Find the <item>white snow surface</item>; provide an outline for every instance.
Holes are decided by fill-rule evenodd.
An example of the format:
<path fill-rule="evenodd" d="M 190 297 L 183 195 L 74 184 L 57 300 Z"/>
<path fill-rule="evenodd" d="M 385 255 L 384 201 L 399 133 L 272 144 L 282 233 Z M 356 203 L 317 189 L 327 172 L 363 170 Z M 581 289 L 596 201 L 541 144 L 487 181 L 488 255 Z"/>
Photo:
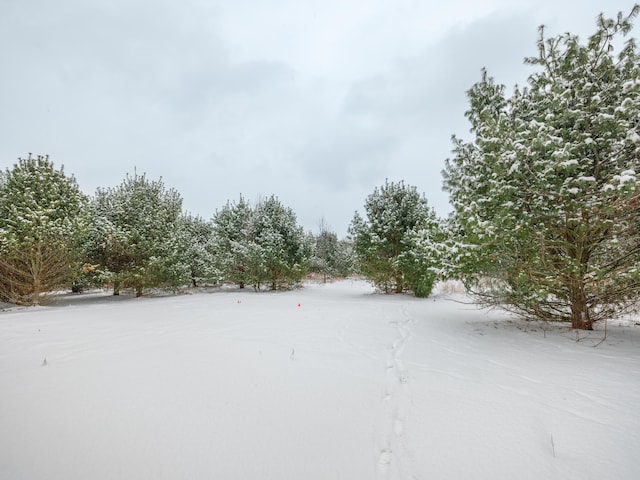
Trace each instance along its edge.
<path fill-rule="evenodd" d="M 0 313 L 0 478 L 4 480 L 145 479 L 302 479 L 306 480 L 433 479 L 640 479 L 640 328 L 632 322 L 608 325 L 606 339 L 603 329 L 578 335 L 565 327 L 527 323 L 499 312 L 478 310 L 462 295 L 438 294 L 429 299 L 375 294 L 369 285 L 356 279 L 280 293 L 232 290 L 157 298 L 118 298 L 97 294 L 65 297 L 58 305 Z"/>

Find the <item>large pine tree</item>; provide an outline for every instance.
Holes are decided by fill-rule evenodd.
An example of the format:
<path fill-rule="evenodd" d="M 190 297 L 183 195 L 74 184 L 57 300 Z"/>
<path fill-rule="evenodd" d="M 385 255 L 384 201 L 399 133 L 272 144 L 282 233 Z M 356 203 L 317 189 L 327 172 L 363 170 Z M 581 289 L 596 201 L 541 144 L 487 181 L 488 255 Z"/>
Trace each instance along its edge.
<path fill-rule="evenodd" d="M 265 278 L 271 289 L 288 288 L 300 282 L 308 269 L 311 253 L 311 245 L 302 228 L 298 225 L 296 216 L 292 209 L 285 206 L 275 196 L 271 196 L 256 205 L 253 223 L 253 238 L 262 251 Z"/>
<path fill-rule="evenodd" d="M 252 278 L 256 276 L 253 271 L 262 271 L 261 267 L 256 267 L 254 260 L 260 256 L 255 254 L 259 249 L 253 239 L 253 210 L 246 200 L 241 195 L 238 202 L 229 202 L 215 213 L 212 221 L 213 229 L 213 241 L 215 252 L 216 264 L 219 269 L 224 280 L 236 284 L 241 288 L 252 283 Z"/>
<path fill-rule="evenodd" d="M 199 216 L 195 216 L 188 214 L 182 214 L 178 222 L 178 229 L 172 237 L 175 243 L 179 268 L 188 268 L 190 282 L 192 287 L 197 287 L 204 284 L 213 285 L 220 283 L 223 273 L 217 268 L 216 263 L 213 229 L 213 224 Z"/>
<path fill-rule="evenodd" d="M 142 296 L 144 288 L 159 286 L 179 286 L 187 283 L 190 276 L 189 266 L 185 264 L 177 237 L 180 227 L 182 200 L 177 191 L 166 188 L 161 180 L 151 181 L 144 175 L 129 176 L 116 188 L 98 189 L 92 204 L 93 219 L 86 243 L 86 250 L 89 261 L 97 266 L 102 279 L 113 286 L 114 295 L 120 294 L 120 287 L 133 288 L 138 296 Z"/>
<path fill-rule="evenodd" d="M 462 234 L 460 248 L 456 252 L 459 274 L 482 300 L 533 318 L 570 322 L 574 328 L 591 329 L 594 322 L 611 317 L 633 306 L 640 295 L 640 211 L 636 202 L 640 188 L 640 103 L 640 62 L 634 39 L 623 42 L 639 9 L 636 5 L 629 16 L 618 15 L 617 19 L 598 18 L 596 32 L 583 45 L 578 37 L 568 33 L 554 38 L 546 38 L 541 27 L 537 56 L 526 60 L 536 68 L 526 87 L 506 97 L 504 86 L 497 84 L 484 71 L 482 80 L 469 91 L 470 108 L 467 114 L 475 138 L 470 143 L 454 138 L 455 150 L 444 171 L 446 189 L 450 192 L 457 227 Z M 622 47 L 617 55 L 614 46 Z"/>
<path fill-rule="evenodd" d="M 302 229 L 297 223 L 296 214 L 289 208 L 284 206 L 274 195 L 260 202 L 254 208 L 241 196 L 238 203 L 228 203 L 216 213 L 213 220 L 215 255 L 224 280 L 237 284 L 241 288 L 251 284 L 257 291 L 264 285 L 269 285 L 271 289 L 288 288 L 300 282 L 307 271 L 311 253 L 311 247 Z"/>
<path fill-rule="evenodd" d="M 75 178 L 66 176 L 62 168 L 56 169 L 48 157 L 30 155 L 26 158 L 20 158 L 13 167 L 0 174 L 0 298 L 17 303 L 38 304 L 42 293 L 71 284 L 73 277 L 80 274 L 79 251 L 79 239 L 85 225 L 84 211 L 88 200 L 80 191 Z"/>

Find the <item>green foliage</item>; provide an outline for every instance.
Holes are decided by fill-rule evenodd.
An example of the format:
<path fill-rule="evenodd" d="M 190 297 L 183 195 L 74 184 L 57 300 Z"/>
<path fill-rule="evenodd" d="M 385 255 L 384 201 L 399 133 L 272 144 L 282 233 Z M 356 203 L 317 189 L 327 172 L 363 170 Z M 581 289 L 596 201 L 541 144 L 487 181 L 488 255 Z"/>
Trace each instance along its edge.
<path fill-rule="evenodd" d="M 235 283 L 242 289 L 248 284 L 252 284 L 260 275 L 262 269 L 259 265 L 259 249 L 253 240 L 253 221 L 254 211 L 241 195 L 239 201 L 235 203 L 228 202 L 222 209 L 215 213 L 212 223 L 216 264 L 224 281 Z"/>
<path fill-rule="evenodd" d="M 365 202 L 366 221 L 356 212 L 349 231 L 353 239 L 353 248 L 357 263 L 357 269 L 377 287 L 387 293 L 391 291 L 398 293 L 409 290 L 417 296 L 429 296 L 437 274 L 436 266 L 438 262 L 431 245 L 439 235 L 439 225 L 434 213 L 428 206 L 426 199 L 419 195 L 415 187 L 407 186 L 403 182 L 395 183 L 387 181 L 384 186 L 375 189 Z"/>
<path fill-rule="evenodd" d="M 283 206 L 276 197 L 272 196 L 252 208 L 241 196 L 238 203 L 228 203 L 213 218 L 214 240 L 217 262 L 225 281 L 236 283 L 242 288 L 246 285 L 251 285 L 257 290 L 267 284 L 273 289 L 288 288 L 300 282 L 307 270 L 310 256 L 310 246 L 292 210 Z"/>
<path fill-rule="evenodd" d="M 457 263 L 457 273 L 487 304 L 500 305 L 529 317 L 570 322 L 577 328 L 591 328 L 594 322 L 610 317 L 632 307 L 640 293 L 637 265 L 640 258 L 639 211 L 636 205 L 640 184 L 637 174 L 640 166 L 640 64 L 634 40 L 628 40 L 618 55 L 614 55 L 614 44 L 632 28 L 631 20 L 638 12 L 637 5 L 629 16 L 612 20 L 599 17 L 597 30 L 584 45 L 571 33 L 547 40 L 541 27 L 537 57 L 525 60 L 538 68 L 523 90 L 516 89 L 511 97 L 505 96 L 505 87 L 497 84 L 483 72 L 482 80 L 469 91 L 470 108 L 467 113 L 475 139 L 466 143 L 454 137 L 455 157 L 447 162 L 444 177 L 455 211 L 454 218 L 461 242 L 452 251 Z"/>
<path fill-rule="evenodd" d="M 354 272 L 351 243 L 344 241 L 339 241 L 336 234 L 328 229 L 323 223 L 317 236 L 311 236 L 309 240 L 312 245 L 312 256 L 310 260 L 310 272 L 318 273 L 323 276 L 323 281 L 326 282 L 328 278 L 339 277 L 345 277 Z"/>
<path fill-rule="evenodd" d="M 441 263 L 444 255 L 443 246 L 446 239 L 444 232 L 439 222 L 434 215 L 429 215 L 407 233 L 403 241 L 404 250 L 399 257 L 398 265 L 404 276 L 408 289 L 412 291 L 416 297 L 427 297 L 431 294 L 435 281 L 441 276 Z"/>
<path fill-rule="evenodd" d="M 65 176 L 63 168 L 56 170 L 53 163 L 45 156 L 34 157 L 30 154 L 26 159 L 20 158 L 12 169 L 8 169 L 0 175 L 0 298 L 17 303 L 39 304 L 41 293 L 70 284 L 80 270 L 79 255 L 79 237 L 85 227 L 85 218 L 82 214 L 88 200 L 80 191 L 74 178 Z"/>
<path fill-rule="evenodd" d="M 270 284 L 270 289 L 288 288 L 300 282 L 308 270 L 309 259 L 311 254 L 311 247 L 301 227 L 297 225 L 297 219 L 293 211 L 289 208 L 284 206 L 275 196 L 271 196 L 256 206 L 253 224 L 253 236 L 255 243 L 262 248 L 262 259 L 267 280 Z"/>
<path fill-rule="evenodd" d="M 179 258 L 178 265 L 187 266 L 192 287 L 197 287 L 203 284 L 216 285 L 220 283 L 223 274 L 216 266 L 215 248 L 213 241 L 213 224 L 197 216 L 182 214 L 179 219 L 177 232 L 174 238 Z"/>
<path fill-rule="evenodd" d="M 120 287 L 134 288 L 137 296 L 142 295 L 144 288 L 162 286 L 176 287 L 187 283 L 191 277 L 190 267 L 185 262 L 180 250 L 181 244 L 179 237 L 182 199 L 174 189 L 166 189 L 161 180 L 150 181 L 143 175 L 126 176 L 122 184 L 115 188 L 98 189 L 92 203 L 92 225 L 85 245 L 89 263 L 97 265 L 103 282 L 113 285 L 114 294 L 119 294 Z"/>

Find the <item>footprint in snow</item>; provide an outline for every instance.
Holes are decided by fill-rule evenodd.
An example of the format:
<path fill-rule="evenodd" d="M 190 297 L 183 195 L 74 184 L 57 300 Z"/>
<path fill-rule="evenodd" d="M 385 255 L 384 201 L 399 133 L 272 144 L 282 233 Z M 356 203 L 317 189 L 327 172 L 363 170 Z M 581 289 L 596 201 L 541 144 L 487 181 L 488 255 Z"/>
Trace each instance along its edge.
<path fill-rule="evenodd" d="M 378 465 L 381 473 L 385 473 L 388 470 L 391 463 L 392 456 L 392 452 L 389 450 L 384 450 L 380 451 Z"/>

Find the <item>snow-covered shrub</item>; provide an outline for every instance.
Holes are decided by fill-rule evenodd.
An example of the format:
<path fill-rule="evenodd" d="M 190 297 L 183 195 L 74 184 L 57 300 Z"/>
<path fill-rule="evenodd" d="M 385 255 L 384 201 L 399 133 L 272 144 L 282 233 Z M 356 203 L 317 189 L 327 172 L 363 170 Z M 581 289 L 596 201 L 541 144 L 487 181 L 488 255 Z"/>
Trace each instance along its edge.
<path fill-rule="evenodd" d="M 434 244 L 440 241 L 439 224 L 434 212 L 428 206 L 426 199 L 418 193 L 415 187 L 407 186 L 403 182 L 395 183 L 387 181 L 384 186 L 376 189 L 365 201 L 366 220 L 356 212 L 349 228 L 358 270 L 377 287 L 387 293 L 392 291 L 396 292 L 411 291 L 417 296 L 428 296 L 437 276 L 437 267 L 439 262 Z"/>

